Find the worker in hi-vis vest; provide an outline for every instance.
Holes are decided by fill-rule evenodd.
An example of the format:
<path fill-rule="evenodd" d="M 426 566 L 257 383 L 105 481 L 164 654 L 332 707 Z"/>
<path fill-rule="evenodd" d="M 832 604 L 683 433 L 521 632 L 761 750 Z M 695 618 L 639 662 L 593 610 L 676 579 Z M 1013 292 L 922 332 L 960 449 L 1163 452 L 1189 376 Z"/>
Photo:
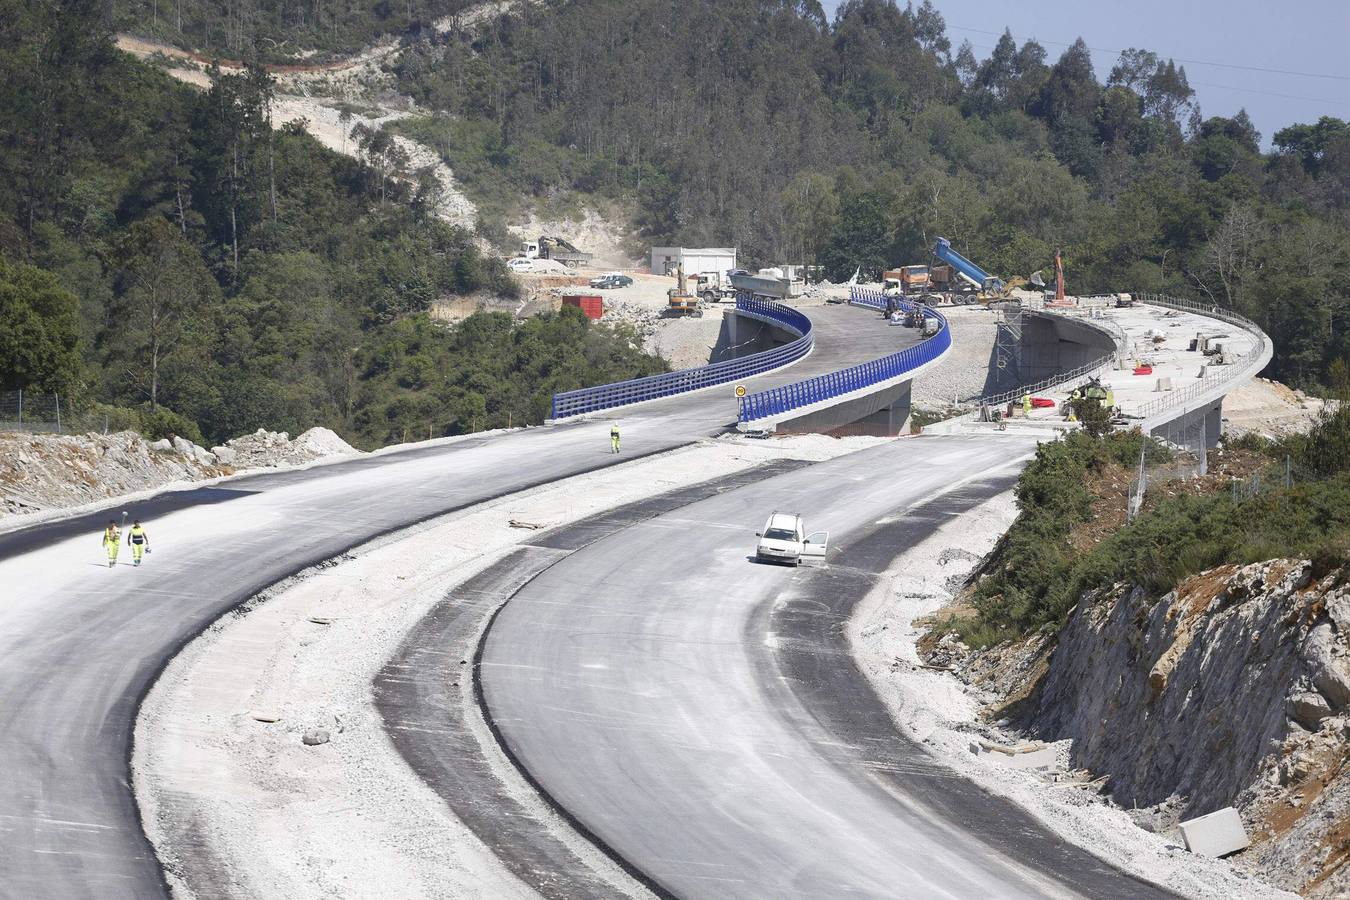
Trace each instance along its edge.
<path fill-rule="evenodd" d="M 115 565 L 120 547 L 120 532 L 114 519 L 109 521 L 100 541 L 107 554 L 108 565 L 111 569 Z"/>
<path fill-rule="evenodd" d="M 612 453 L 620 453 L 620 432 L 618 424 L 614 423 L 611 428 L 610 434 L 611 440 Z"/>
<path fill-rule="evenodd" d="M 148 537 L 139 520 L 135 520 L 127 536 L 127 543 L 132 549 L 135 566 L 141 566 L 143 554 L 149 551 Z"/>
<path fill-rule="evenodd" d="M 1030 417 L 1032 406 L 1032 399 L 1029 392 L 1025 392 L 1022 398 L 1022 405 L 1024 417 Z"/>

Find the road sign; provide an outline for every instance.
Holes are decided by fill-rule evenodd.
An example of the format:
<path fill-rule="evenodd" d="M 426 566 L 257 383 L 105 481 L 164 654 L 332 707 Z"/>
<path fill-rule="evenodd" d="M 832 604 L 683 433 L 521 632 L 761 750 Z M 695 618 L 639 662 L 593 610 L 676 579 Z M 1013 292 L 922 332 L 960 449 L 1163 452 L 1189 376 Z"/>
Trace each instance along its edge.
<path fill-rule="evenodd" d="M 736 397 L 741 398 L 745 397 L 747 393 L 747 388 L 743 385 L 736 385 L 734 392 Z"/>

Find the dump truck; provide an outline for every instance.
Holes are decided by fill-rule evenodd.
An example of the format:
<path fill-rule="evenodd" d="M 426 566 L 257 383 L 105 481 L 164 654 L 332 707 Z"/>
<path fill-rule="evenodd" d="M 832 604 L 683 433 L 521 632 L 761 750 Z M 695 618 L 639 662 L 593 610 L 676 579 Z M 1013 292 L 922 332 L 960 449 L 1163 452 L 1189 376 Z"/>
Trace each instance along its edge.
<path fill-rule="evenodd" d="M 737 290 L 731 283 L 730 277 L 727 273 L 713 272 L 700 273 L 692 279 L 697 293 L 704 302 L 709 304 L 724 300 L 734 300 Z"/>
<path fill-rule="evenodd" d="M 592 255 L 581 251 L 565 239 L 557 236 L 542 236 L 536 241 L 521 241 L 519 255 L 529 259 L 550 259 L 563 264 L 572 269 L 591 262 Z"/>
<path fill-rule="evenodd" d="M 776 300 L 784 300 L 799 297 L 804 289 L 804 283 L 800 277 L 794 277 L 790 267 L 786 273 L 782 267 L 760 269 L 756 275 L 744 274 L 731 274 L 730 279 L 731 285 L 737 290 L 765 299 Z"/>
<path fill-rule="evenodd" d="M 883 293 L 902 296 L 918 296 L 929 293 L 931 289 L 930 272 L 929 267 L 925 265 L 910 265 L 883 272 Z"/>

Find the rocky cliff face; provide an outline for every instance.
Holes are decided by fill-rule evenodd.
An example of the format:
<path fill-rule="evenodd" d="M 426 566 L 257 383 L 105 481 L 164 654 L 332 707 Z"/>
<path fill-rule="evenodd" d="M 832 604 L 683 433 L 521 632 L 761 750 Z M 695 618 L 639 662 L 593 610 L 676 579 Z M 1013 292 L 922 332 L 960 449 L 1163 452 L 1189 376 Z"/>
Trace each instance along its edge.
<path fill-rule="evenodd" d="M 1169 830 L 1178 821 L 1231 805 L 1239 807 L 1254 843 L 1237 861 L 1280 885 L 1316 897 L 1345 896 L 1350 887 L 1350 777 L 1346 770 L 1350 716 L 1350 570 L 1319 571 L 1307 560 L 1276 560 L 1242 567 L 1229 566 L 1193 577 L 1159 600 L 1127 587 L 1086 597 L 1074 611 L 1046 665 L 1025 665 L 1028 677 L 1041 677 L 1018 705 L 1023 726 L 1045 740 L 1073 739 L 1073 764 L 1109 777 L 1112 797 L 1151 830 Z"/>

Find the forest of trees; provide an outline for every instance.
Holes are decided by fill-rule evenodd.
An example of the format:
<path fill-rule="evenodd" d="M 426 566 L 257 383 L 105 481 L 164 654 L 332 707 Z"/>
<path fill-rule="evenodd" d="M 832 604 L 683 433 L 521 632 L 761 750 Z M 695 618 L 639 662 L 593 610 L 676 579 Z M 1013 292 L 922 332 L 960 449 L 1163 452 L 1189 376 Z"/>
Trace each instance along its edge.
<path fill-rule="evenodd" d="M 258 66 L 236 75 L 211 70 L 209 91 L 191 89 L 115 50 L 99 3 L 82 0 L 56 7 L 8 1 L 0 41 L 0 293 L 0 389 L 58 392 L 71 403 L 141 411 L 148 426 L 216 442 L 260 427 L 293 431 L 325 424 L 366 448 L 422 433 L 445 434 L 543 419 L 553 391 L 662 370 L 661 362 L 640 352 L 635 334 L 592 326 L 574 310 L 522 325 L 485 313 L 454 329 L 432 324 L 425 312 L 438 297 L 482 291 L 510 297 L 518 289 L 499 261 L 482 256 L 472 236 L 430 215 L 433 178 L 397 178 L 323 148 L 299 127 L 272 128 L 269 111 L 271 78 Z"/>
<path fill-rule="evenodd" d="M 751 261 L 822 263 L 832 278 L 926 259 L 939 234 L 1005 278 L 1049 268 L 1056 248 L 1063 250 L 1072 291 L 1165 291 L 1235 308 L 1257 320 L 1274 336 L 1278 355 L 1269 374 L 1308 388 L 1324 383 L 1328 365 L 1350 350 L 1350 124 L 1329 117 L 1277 131 L 1269 153 L 1243 110 L 1229 117 L 1202 115 L 1184 68 L 1147 50 L 1127 50 L 1100 82 L 1082 40 L 1052 59 L 1042 45 L 1004 33 L 987 59 L 952 44 L 934 5 L 900 6 L 885 0 L 846 0 L 830 24 L 814 0 L 637 2 L 532 5 L 479 29 L 413 37 L 394 69 L 406 91 L 442 115 L 414 125 L 494 208 L 524 198 L 535 203 L 566 191 L 625 199 L 636 208 L 641 231 L 657 243 L 734 244 Z"/>
<path fill-rule="evenodd" d="M 1328 117 L 1278 130 L 1267 153 L 1247 114 L 1204 116 L 1182 67 L 1147 50 L 1127 50 L 1101 81 L 1081 40 L 1057 56 L 1005 32 L 987 59 L 951 42 L 939 9 L 880 0 L 846 0 L 829 22 L 817 0 L 544 0 L 467 25 L 455 16 L 476 5 L 455 0 L 311 0 L 70 0 L 55 7 L 0 0 L 0 174 L 0 279 L 42 286 L 42 314 L 0 312 L 43 339 L 43 349 L 4 368 L 6 382 L 73 380 L 101 402 L 164 405 L 199 423 L 210 438 L 252 428 L 327 424 L 372 445 L 440 409 L 438 430 L 538 417 L 547 391 L 572 382 L 557 342 L 579 323 L 550 318 L 551 337 L 485 320 L 470 345 L 420 319 L 434 297 L 457 292 L 514 290 L 499 264 L 480 255 L 471 237 L 429 216 L 428 178 L 397 177 L 325 151 L 296 128 L 273 130 L 267 108 L 271 82 L 256 66 L 241 76 L 212 72 L 212 90 L 196 93 L 114 51 L 108 29 L 127 28 L 239 59 L 350 52 L 379 34 L 399 35 L 404 51 L 385 58 L 388 71 L 428 114 L 399 124 L 442 154 L 481 205 L 483 236 L 500 239 L 506 214 L 600 198 L 632 211 L 641 237 L 658 243 L 735 244 L 749 263 L 819 262 L 832 277 L 925 259 L 939 234 L 1005 278 L 1047 268 L 1062 247 L 1071 291 L 1160 290 L 1232 307 L 1259 321 L 1275 339 L 1276 357 L 1268 374 L 1315 390 L 1350 346 L 1350 124 Z M 632 351 L 630 336 L 598 333 L 615 345 L 580 347 L 590 374 L 646 372 L 655 362 Z M 497 377 L 475 382 L 468 360 L 497 367 L 506 338 L 533 348 Z M 382 130 L 354 136 L 370 148 L 389 143 Z M 82 358 L 79 374 L 55 361 Z"/>

